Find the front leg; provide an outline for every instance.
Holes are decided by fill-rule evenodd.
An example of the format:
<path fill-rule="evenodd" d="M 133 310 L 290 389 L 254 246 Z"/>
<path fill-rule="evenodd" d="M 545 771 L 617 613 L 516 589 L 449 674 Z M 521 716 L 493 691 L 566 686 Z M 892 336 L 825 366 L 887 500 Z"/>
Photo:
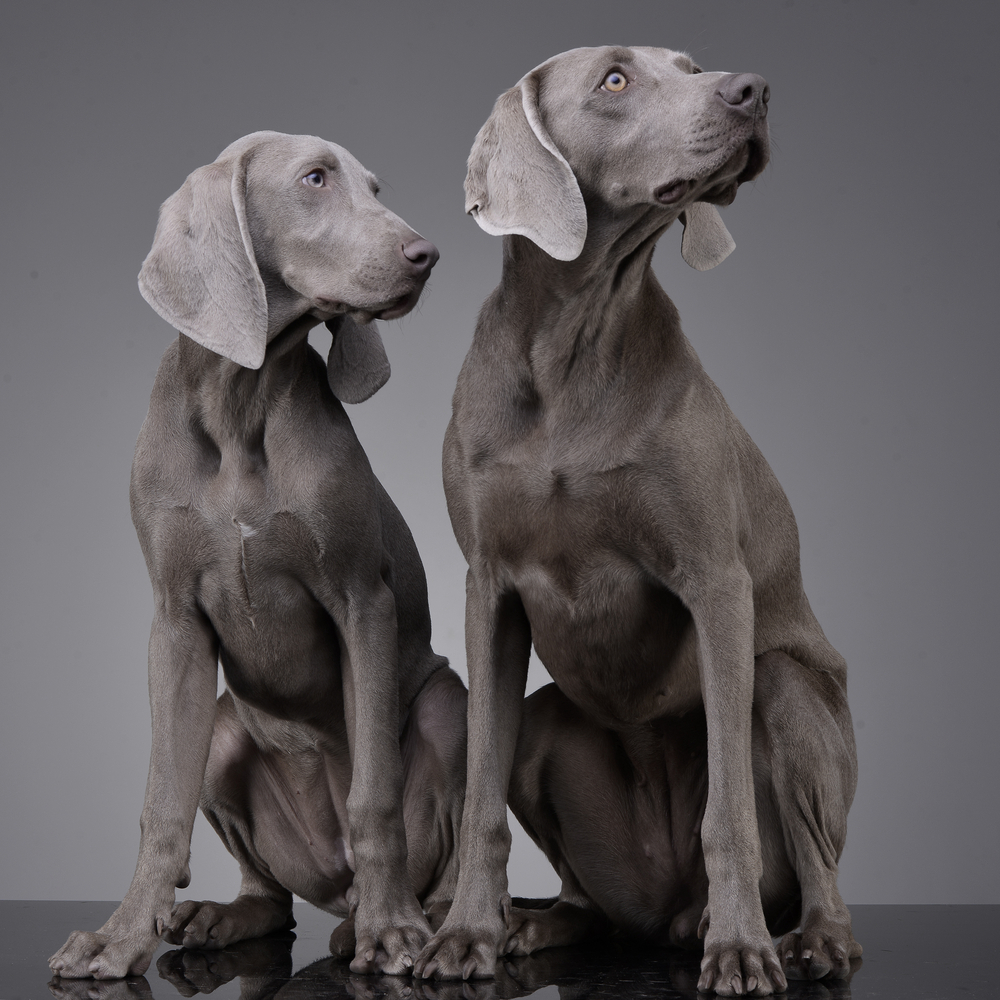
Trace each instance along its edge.
<path fill-rule="evenodd" d="M 470 570 L 467 580 L 466 632 L 469 676 L 469 730 L 467 786 L 460 841 L 460 866 L 455 898 L 447 918 L 420 956 L 413 973 L 421 978 L 489 978 L 495 974 L 496 960 L 507 941 L 507 915 L 510 907 L 506 871 L 511 839 L 506 816 L 506 799 L 521 716 L 531 642 L 530 627 L 521 602 L 515 594 L 503 594 L 483 572 L 481 580 Z"/>
<path fill-rule="evenodd" d="M 763 996 L 783 991 L 787 984 L 764 920 L 760 896 L 762 862 L 755 806 L 751 745 L 751 719 L 754 672 L 754 632 L 752 582 L 744 569 L 738 566 L 704 589 L 689 603 L 698 634 L 701 683 L 707 721 L 709 789 L 702 829 L 702 840 L 709 883 L 708 902 L 698 934 L 704 933 L 704 955 L 698 990 L 726 996 L 745 995 Z"/>
<path fill-rule="evenodd" d="M 62 978 L 116 979 L 144 973 L 159 942 L 159 935 L 170 919 L 176 888 L 185 888 L 190 880 L 190 841 L 211 741 L 215 713 L 217 676 L 217 640 L 208 622 L 192 607 L 168 610 L 168 601 L 159 598 L 151 632 L 149 659 L 149 682 L 152 719 L 152 741 L 149 772 L 140 824 L 141 831 L 139 856 L 132 882 L 121 904 L 97 932 L 74 931 L 60 950 L 48 960 L 51 970 Z"/>
<path fill-rule="evenodd" d="M 339 617 L 346 650 L 344 681 L 352 759 L 352 782 L 347 807 L 355 876 L 349 895 L 356 938 L 352 972 L 400 974 L 410 971 L 431 930 L 418 902 L 407 869 L 407 848 L 402 806 L 403 778 L 400 751 L 398 654 L 395 601 L 391 590 L 379 579 L 371 590 L 356 585 Z"/>

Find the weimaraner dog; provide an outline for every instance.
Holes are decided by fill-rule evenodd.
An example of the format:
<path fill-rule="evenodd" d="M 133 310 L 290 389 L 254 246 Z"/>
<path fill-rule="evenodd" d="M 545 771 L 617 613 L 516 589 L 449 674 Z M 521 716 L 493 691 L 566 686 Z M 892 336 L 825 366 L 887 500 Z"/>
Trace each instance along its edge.
<path fill-rule="evenodd" d="M 333 952 L 353 955 L 353 971 L 408 971 L 432 931 L 420 903 L 434 916 L 451 901 L 457 872 L 456 846 L 464 788 L 466 690 L 445 659 L 432 652 L 424 571 L 406 524 L 372 472 L 340 401 L 361 402 L 385 383 L 390 367 L 372 320 L 401 317 L 415 304 L 438 256 L 436 248 L 378 202 L 376 179 L 345 149 L 316 137 L 257 132 L 229 145 L 215 162 L 195 171 L 162 207 L 155 240 L 138 279 L 146 301 L 182 333 L 163 357 L 136 450 L 131 483 L 132 513 L 154 587 L 155 607 L 148 658 L 153 740 L 136 872 L 123 902 L 99 932 L 74 932 L 49 964 L 60 977 L 113 979 L 146 970 L 160 936 L 176 944 L 211 949 L 290 925 L 292 892 L 332 914 L 350 915 L 330 940 Z M 174 902 L 174 888 L 188 886 L 190 838 L 198 802 L 242 868 L 241 894 L 231 904 Z M 328 365 L 307 345 L 308 330 L 324 320 L 334 336 Z M 217 664 L 221 660 L 228 689 L 216 702 Z"/>
<path fill-rule="evenodd" d="M 605 920 L 635 937 L 704 948 L 699 990 L 764 996 L 786 988 L 786 975 L 840 976 L 859 952 L 835 879 L 856 779 L 856 756 L 845 692 L 845 663 L 827 641 L 802 591 L 795 520 L 774 475 L 702 368 L 650 266 L 657 239 L 678 218 L 685 227 L 681 254 L 699 270 L 717 264 L 734 246 L 714 205 L 726 205 L 768 162 L 767 85 L 758 75 L 702 72 L 687 55 L 662 48 L 572 49 L 543 63 L 500 97 L 472 147 L 466 183 L 467 208 L 486 232 L 505 235 L 501 284 L 485 303 L 457 387 L 443 455 L 446 493 L 454 529 L 467 560 L 467 646 L 470 682 L 468 779 L 457 896 L 446 920 L 417 961 L 416 975 L 450 977 L 491 976 L 498 955 L 575 942 Z M 509 785 L 511 807 L 563 879 L 559 901 L 548 909 L 511 909 L 504 872 L 510 843 L 504 807 Z M 531 643 L 555 681 L 522 703 Z M 775 953 L 770 932 L 792 931 L 802 921 Z"/>

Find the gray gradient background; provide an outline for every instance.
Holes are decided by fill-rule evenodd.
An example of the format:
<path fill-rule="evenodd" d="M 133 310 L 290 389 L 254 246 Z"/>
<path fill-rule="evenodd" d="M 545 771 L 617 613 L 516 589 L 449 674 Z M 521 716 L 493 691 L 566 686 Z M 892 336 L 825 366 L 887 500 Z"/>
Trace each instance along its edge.
<path fill-rule="evenodd" d="M 436 647 L 462 671 L 464 564 L 447 520 L 440 478 L 440 448 L 456 377 L 481 303 L 499 277 L 500 244 L 462 214 L 467 149 L 498 94 L 545 57 L 574 46 L 621 42 L 688 49 L 706 68 L 762 73 L 772 85 L 773 164 L 723 212 L 738 248 L 725 265 L 702 275 L 682 264 L 675 230 L 663 237 L 654 264 L 707 368 L 774 468 L 798 515 L 806 589 L 827 634 L 848 659 L 861 771 L 840 884 L 849 903 L 999 902 L 996 409 L 998 252 L 997 13 L 986 3 L 871 2 L 367 3 L 81 3 L 5 3 L 2 48 L 2 210 L 0 438 L 0 898 L 108 898 L 121 897 L 134 867 L 149 742 L 145 664 L 152 595 L 127 508 L 129 466 L 157 363 L 174 334 L 139 297 L 134 278 L 151 242 L 159 203 L 230 141 L 258 128 L 315 133 L 345 145 L 384 180 L 384 202 L 440 247 L 442 259 L 415 315 L 381 326 L 395 374 L 381 394 L 350 412 L 373 466 L 413 529 L 428 574 Z M 192 897 L 229 898 L 237 888 L 236 867 L 200 816 L 193 845 Z M 542 856 L 520 834 L 510 866 L 512 891 L 540 895 L 557 886 Z"/>

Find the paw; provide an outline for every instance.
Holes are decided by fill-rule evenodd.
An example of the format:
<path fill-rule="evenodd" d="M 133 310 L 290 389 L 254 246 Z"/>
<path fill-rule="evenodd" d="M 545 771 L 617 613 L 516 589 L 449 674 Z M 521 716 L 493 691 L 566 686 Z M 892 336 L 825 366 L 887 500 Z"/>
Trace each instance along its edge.
<path fill-rule="evenodd" d="M 240 938 L 230 912 L 231 907 L 210 901 L 198 901 L 188 900 L 177 904 L 164 924 L 161 932 L 163 940 L 171 944 L 193 949 L 219 949 Z"/>
<path fill-rule="evenodd" d="M 83 979 L 90 978 L 102 980 L 123 979 L 128 976 L 140 976 L 145 972 L 158 945 L 158 939 L 152 935 L 137 935 L 120 938 L 107 934 L 79 931 L 74 931 L 60 950 L 49 959 L 49 968 L 61 979 Z"/>
<path fill-rule="evenodd" d="M 778 949 L 783 968 L 789 980 L 816 980 L 826 977 L 837 980 L 848 980 L 853 972 L 851 960 L 860 958 L 862 948 L 855 940 L 849 927 L 831 924 L 820 927 L 810 927 L 808 923 L 804 931 L 786 934 L 782 939 Z"/>
<path fill-rule="evenodd" d="M 706 942 L 705 953 L 701 963 L 701 973 L 697 986 L 698 992 L 714 992 L 720 996 L 767 996 L 785 991 L 787 982 L 776 953 L 768 938 L 759 942 Z"/>
<path fill-rule="evenodd" d="M 547 922 L 534 911 L 512 907 L 507 925 L 507 939 L 501 951 L 502 956 L 523 957 L 548 947 L 550 936 Z"/>
<path fill-rule="evenodd" d="M 389 921 L 387 926 L 377 929 L 356 918 L 354 930 L 355 943 L 353 959 L 350 964 L 351 972 L 357 974 L 372 974 L 401 975 L 411 972 L 417 959 L 430 935 L 430 927 L 418 908 L 419 918 L 415 916 Z M 331 937 L 331 952 L 335 944 L 342 948 L 346 941 L 346 935 L 335 943 L 338 928 Z"/>
<path fill-rule="evenodd" d="M 354 956 L 356 951 L 356 943 L 355 924 L 353 915 L 344 919 L 332 932 L 329 943 L 329 949 L 332 956 L 336 959 L 345 960 Z"/>
<path fill-rule="evenodd" d="M 482 979 L 494 977 L 501 944 L 507 939 L 506 927 L 502 923 L 498 930 L 476 930 L 457 927 L 449 931 L 445 925 L 428 943 L 419 956 L 414 968 L 414 976 L 423 979 Z"/>
<path fill-rule="evenodd" d="M 164 941 L 187 948 L 215 950 L 225 948 L 234 943 L 254 938 L 259 938 L 277 931 L 288 930 L 295 926 L 290 907 L 268 897 L 245 895 L 226 905 L 210 901 L 185 901 L 175 905 L 168 916 L 159 923 Z"/>
<path fill-rule="evenodd" d="M 557 901 L 553 906 L 541 908 L 523 908 L 512 906 L 507 919 L 507 939 L 502 951 L 505 956 L 527 956 L 545 948 L 576 945 L 592 937 L 596 930 L 605 928 L 605 920 L 594 911 L 563 901 Z"/>

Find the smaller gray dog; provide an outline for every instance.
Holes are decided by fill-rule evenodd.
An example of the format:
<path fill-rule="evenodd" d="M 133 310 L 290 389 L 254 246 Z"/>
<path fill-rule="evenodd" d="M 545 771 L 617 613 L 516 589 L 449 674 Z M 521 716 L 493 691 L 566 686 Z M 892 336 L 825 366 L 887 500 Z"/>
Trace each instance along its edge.
<path fill-rule="evenodd" d="M 155 605 L 149 652 L 152 746 L 136 872 L 124 900 L 99 932 L 74 932 L 49 964 L 60 977 L 111 979 L 144 972 L 159 941 L 215 949 L 291 924 L 292 893 L 347 919 L 334 933 L 330 950 L 353 958 L 352 971 L 399 973 L 408 970 L 432 931 L 421 904 L 434 920 L 453 897 L 464 780 L 466 690 L 432 648 L 424 572 L 408 528 L 373 474 L 340 401 L 361 402 L 385 384 L 390 367 L 372 320 L 401 317 L 415 304 L 439 253 L 376 200 L 377 181 L 348 151 L 316 137 L 258 132 L 230 144 L 215 162 L 196 171 L 162 207 L 154 244 L 140 274 L 140 289 L 153 308 L 181 332 L 161 363 L 132 466 L 131 509 L 153 585 Z M 174 902 L 174 888 L 188 885 L 190 839 L 198 801 L 242 869 L 241 895 L 230 904 Z M 307 343 L 308 330 L 325 320 L 334 337 L 327 366 Z M 228 689 L 216 702 L 217 666 L 221 660 Z"/>
<path fill-rule="evenodd" d="M 657 238 L 678 218 L 685 227 L 681 254 L 699 270 L 717 264 L 734 246 L 714 205 L 726 205 L 768 162 L 767 85 L 758 75 L 702 72 L 686 54 L 653 47 L 575 49 L 545 61 L 499 98 L 470 152 L 465 203 L 484 230 L 504 236 L 502 283 L 485 303 L 457 385 L 444 454 L 445 489 L 454 530 L 468 562 L 466 633 L 470 683 L 468 783 L 457 894 L 446 921 L 416 962 L 418 976 L 492 976 L 497 956 L 575 942 L 609 921 L 632 937 L 704 948 L 699 990 L 762 996 L 785 988 L 786 976 L 844 976 L 859 949 L 835 881 L 857 774 L 844 661 L 827 641 L 802 590 L 796 523 L 779 483 L 704 371 L 650 265 Z M 563 879 L 559 901 L 547 909 L 512 909 L 504 870 L 510 843 L 504 798 Z M 531 644 L 555 681 L 522 703 Z M 770 933 L 787 933 L 776 955 Z"/>

